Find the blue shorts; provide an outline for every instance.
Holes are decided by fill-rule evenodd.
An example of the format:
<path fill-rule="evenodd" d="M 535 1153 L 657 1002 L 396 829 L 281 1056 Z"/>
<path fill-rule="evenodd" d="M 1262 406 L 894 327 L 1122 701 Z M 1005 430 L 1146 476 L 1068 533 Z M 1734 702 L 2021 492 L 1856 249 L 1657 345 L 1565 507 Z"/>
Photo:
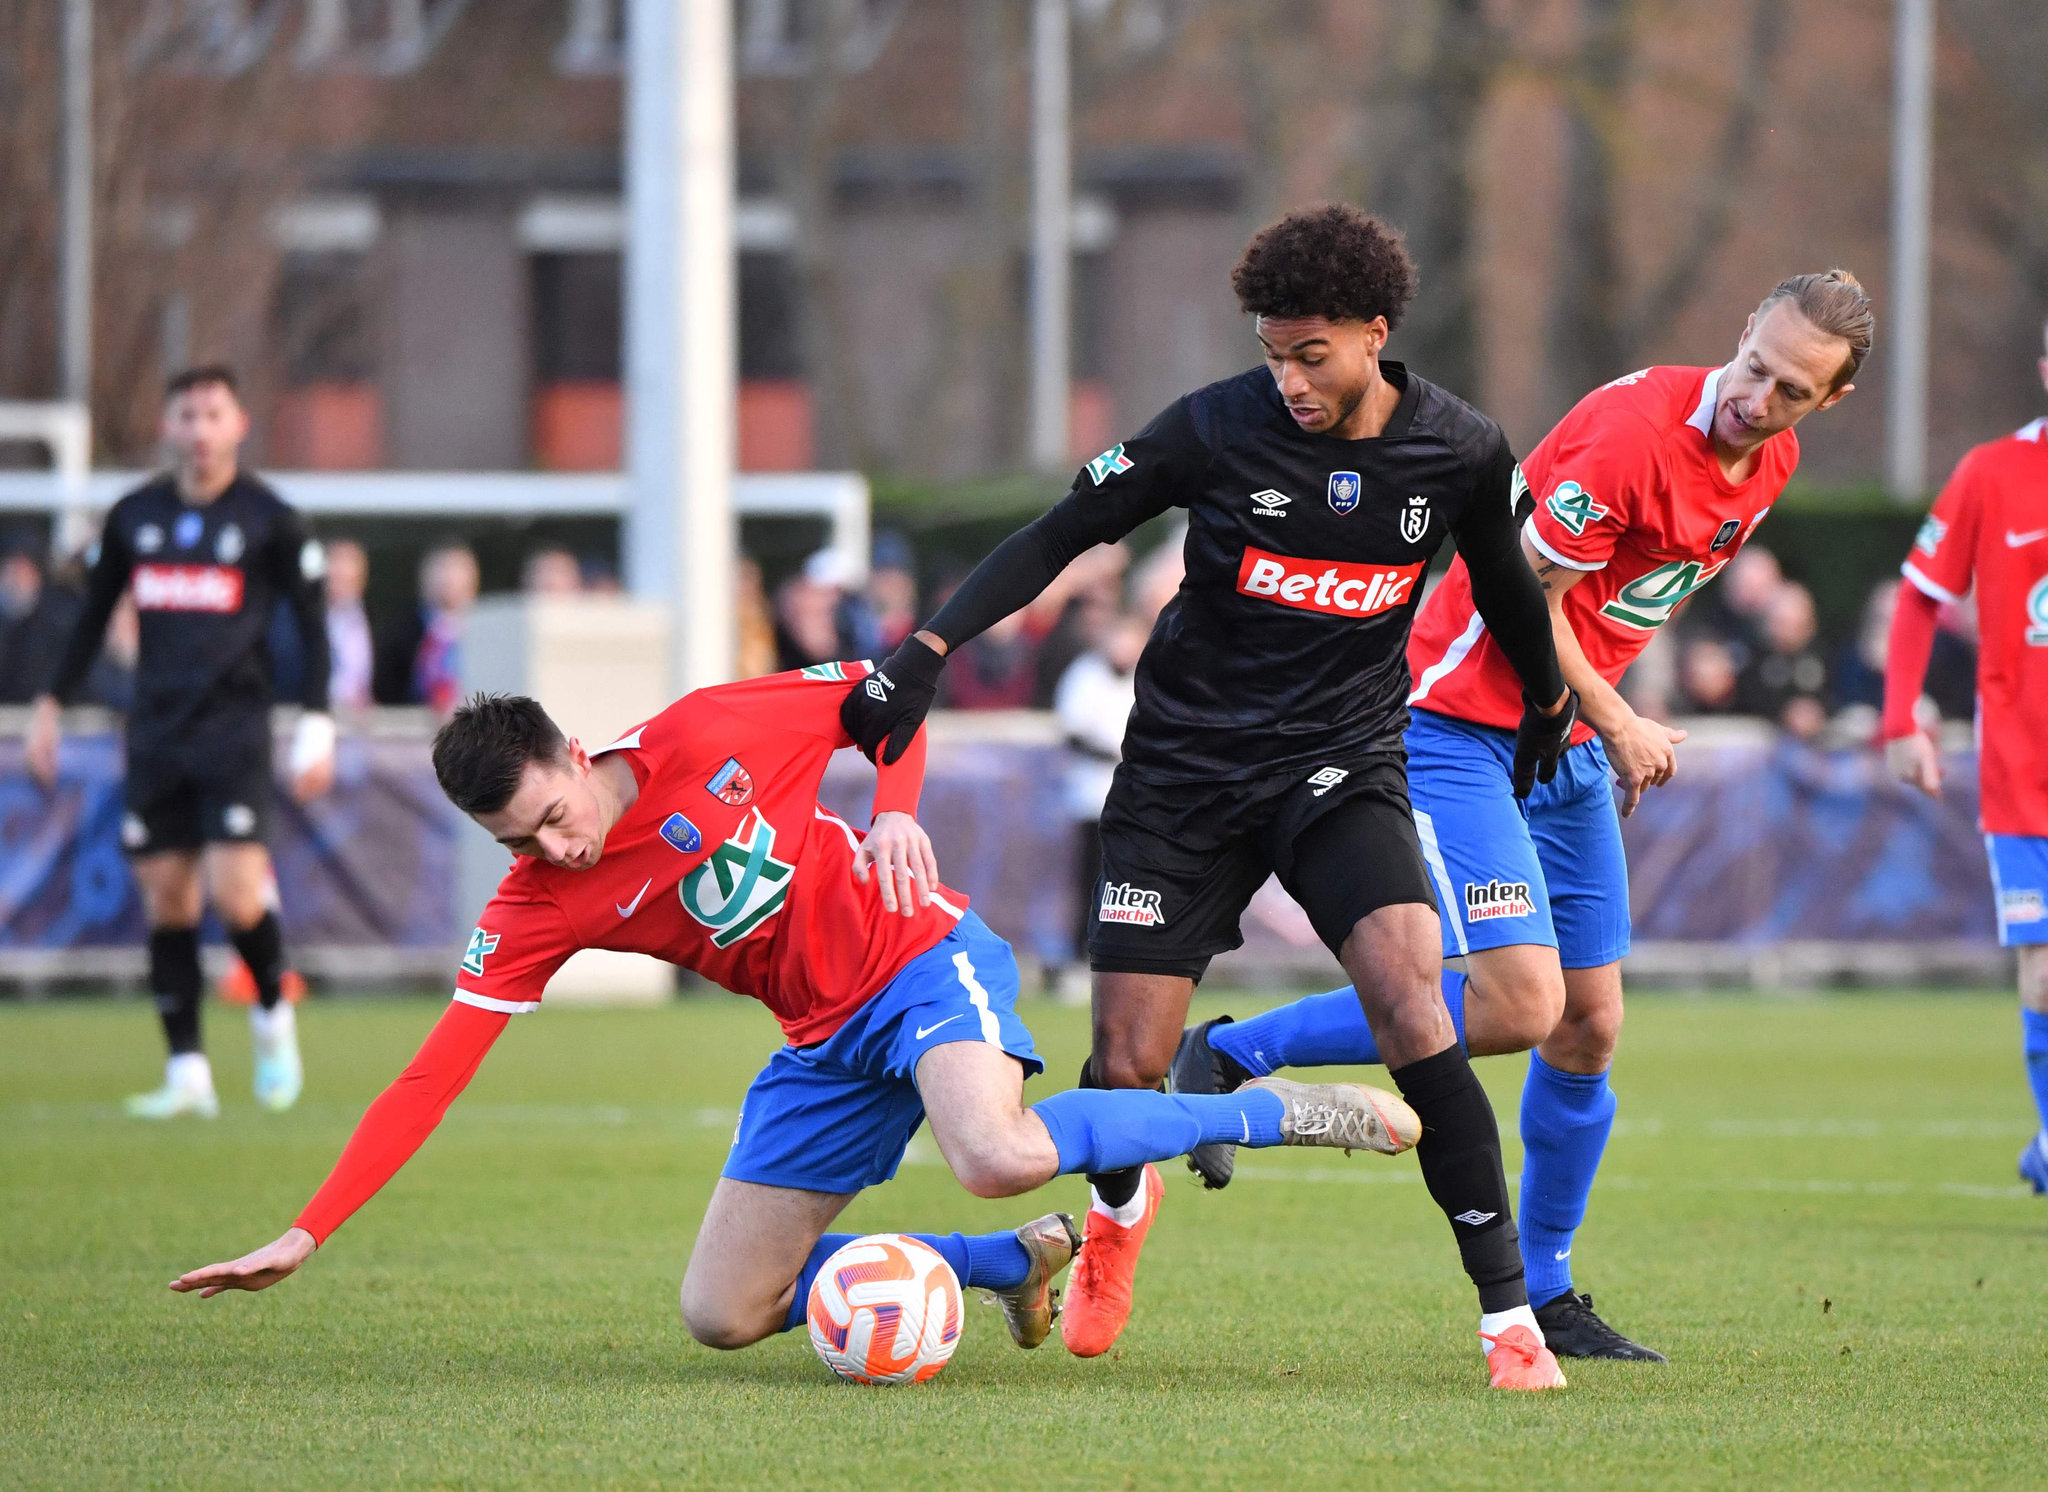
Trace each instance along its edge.
<path fill-rule="evenodd" d="M 2001 947 L 2048 944 L 2048 838 L 1985 834 Z"/>
<path fill-rule="evenodd" d="M 931 1048 L 957 1041 L 982 1041 L 998 1046 L 1024 1064 L 1027 1077 L 1043 1070 L 1030 1034 L 1015 1011 L 1020 975 L 1010 947 L 969 910 L 950 934 L 914 960 L 828 1039 L 806 1047 L 787 1046 L 776 1052 L 749 1088 L 722 1176 L 766 1185 L 842 1195 L 890 1180 L 925 1113 L 913 1079 L 917 1062 Z"/>
<path fill-rule="evenodd" d="M 1439 896 L 1445 958 L 1517 943 L 1557 947 L 1564 968 L 1595 968 L 1624 958 L 1630 946 L 1627 870 L 1607 759 L 1597 737 L 1564 753 L 1555 778 L 1519 803 L 1512 793 L 1514 733 L 1417 709 L 1406 735 L 1410 793 L 1420 841 Z"/>

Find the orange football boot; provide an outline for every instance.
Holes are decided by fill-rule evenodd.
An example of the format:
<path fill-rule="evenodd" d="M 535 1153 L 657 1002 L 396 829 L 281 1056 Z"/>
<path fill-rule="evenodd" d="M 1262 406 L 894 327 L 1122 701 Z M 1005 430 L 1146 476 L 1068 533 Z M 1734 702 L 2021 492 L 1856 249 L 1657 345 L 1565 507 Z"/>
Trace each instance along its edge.
<path fill-rule="evenodd" d="M 1144 1166 L 1142 1184 L 1146 1202 L 1141 1219 L 1126 1228 L 1092 1207 L 1086 1217 L 1083 1245 L 1072 1272 L 1060 1320 L 1063 1343 L 1075 1356 L 1092 1357 L 1107 1352 L 1123 1330 L 1131 1312 L 1136 1264 L 1145 1239 L 1163 1201 L 1164 1183 L 1155 1165 Z"/>
<path fill-rule="evenodd" d="M 237 956 L 231 959 L 217 986 L 217 997 L 227 1004 L 248 1006 L 257 1003 L 258 996 L 254 977 L 244 962 Z M 306 996 L 306 982 L 297 970 L 287 969 L 281 975 L 281 994 L 284 999 L 293 1004 L 300 1003 Z"/>
<path fill-rule="evenodd" d="M 1537 1390 L 1564 1388 L 1567 1383 L 1555 1356 L 1536 1333 L 1525 1325 L 1510 1325 L 1496 1337 L 1480 1332 L 1481 1340 L 1488 1343 L 1487 1356 L 1491 1387 L 1498 1389 Z"/>

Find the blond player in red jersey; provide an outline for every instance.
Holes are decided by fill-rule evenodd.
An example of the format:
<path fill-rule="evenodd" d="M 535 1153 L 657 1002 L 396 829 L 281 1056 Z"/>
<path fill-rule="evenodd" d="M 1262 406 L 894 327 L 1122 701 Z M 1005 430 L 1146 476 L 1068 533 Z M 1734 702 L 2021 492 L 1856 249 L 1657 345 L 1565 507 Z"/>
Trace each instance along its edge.
<path fill-rule="evenodd" d="M 434 765 L 445 794 L 518 857 L 470 938 L 449 1007 L 406 1072 L 370 1107 L 329 1178 L 282 1237 L 242 1258 L 185 1273 L 171 1288 L 204 1294 L 265 1288 L 297 1270 L 423 1143 L 514 1017 L 538 1010 L 551 975 L 581 947 L 640 952 L 690 969 L 769 1006 L 787 1039 L 752 1085 L 681 1287 L 682 1316 L 707 1346 L 740 1347 L 801 1323 L 811 1279 L 848 1236 L 824 1231 L 857 1192 L 893 1176 L 912 1134 L 929 1117 L 937 1147 L 964 1186 L 981 1197 L 1015 1196 L 1066 1172 L 1163 1160 L 1223 1134 L 1249 1144 L 1308 1144 L 1399 1152 L 1420 1136 L 1420 1120 L 1396 1096 L 1357 1086 L 1274 1083 L 1230 1097 L 1076 1090 L 1023 1107 L 1022 1082 L 1042 1066 L 1014 1006 L 1019 978 L 1013 954 L 938 877 L 930 841 L 914 818 L 925 760 L 922 733 L 879 774 L 872 831 L 865 836 L 815 801 L 829 757 L 851 743 L 840 724 L 841 703 L 868 666 L 839 662 L 695 692 L 593 756 L 563 734 L 532 699 L 482 695 L 461 708 L 435 738 Z M 1008 1233 L 915 1235 L 949 1260 L 962 1284 L 994 1293 L 1019 1346 L 1037 1347 L 1053 1323 L 1052 1284 L 1080 1242 L 1071 1219 L 1055 1212 Z"/>
<path fill-rule="evenodd" d="M 1616 1108 L 1607 1077 L 1623 1015 L 1620 963 L 1629 946 L 1627 875 L 1612 783 L 1622 786 L 1621 815 L 1632 813 L 1644 790 L 1670 781 L 1683 732 L 1637 715 L 1615 688 L 1622 674 L 1679 605 L 1710 581 L 1756 530 L 1798 464 L 1797 421 L 1844 398 L 1873 338 L 1869 300 L 1851 275 L 1835 270 L 1787 279 L 1759 304 L 1725 367 L 1653 367 L 1620 378 L 1585 397 L 1521 464 L 1524 553 L 1547 590 L 1557 654 L 1582 716 L 1555 775 L 1518 804 L 1512 789 L 1512 740 L 1522 706 L 1512 671 L 1475 609 L 1462 565 L 1456 563 L 1420 611 L 1408 648 L 1413 718 L 1406 735 L 1414 816 L 1442 908 L 1443 955 L 1464 965 L 1444 973 L 1445 1004 L 1474 1056 L 1533 1050 L 1522 1100 L 1521 1247 L 1530 1297 L 1547 1346 L 1558 1355 L 1663 1361 L 1608 1326 L 1573 1288 L 1569 1258 Z M 1311 997 L 1242 1022 L 1200 1026 L 1186 1033 L 1173 1070 L 1176 1091 L 1214 1092 L 1285 1067 L 1380 1060 L 1349 989 Z M 1215 1146 L 1190 1158 L 1213 1186 L 1228 1178 L 1228 1158 Z"/>
<path fill-rule="evenodd" d="M 2037 419 L 2012 435 L 1975 447 L 1961 460 L 1924 522 L 1907 559 L 1888 649 L 1883 727 L 1890 767 L 1903 780 L 1937 797 L 1943 778 L 1936 745 L 1915 720 L 1940 608 L 1976 593 L 1979 637 L 1978 716 L 1980 812 L 1996 901 L 2000 944 L 2017 950 L 2024 1058 L 2039 1122 L 2037 1133 L 2019 1153 L 2018 1172 L 2037 1195 L 2048 1194 L 2048 419 Z M 2038 369 L 2048 387 L 2048 356 Z"/>

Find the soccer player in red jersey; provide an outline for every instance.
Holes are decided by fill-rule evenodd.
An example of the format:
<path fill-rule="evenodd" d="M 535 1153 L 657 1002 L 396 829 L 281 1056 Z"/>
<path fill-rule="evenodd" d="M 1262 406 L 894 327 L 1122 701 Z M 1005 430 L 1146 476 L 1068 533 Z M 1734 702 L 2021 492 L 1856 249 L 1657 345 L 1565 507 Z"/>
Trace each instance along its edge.
<path fill-rule="evenodd" d="M 1606 1325 L 1573 1289 L 1569 1259 L 1616 1109 L 1607 1076 L 1623 1015 L 1620 961 L 1630 946 L 1626 866 L 1611 782 L 1619 779 L 1626 816 L 1646 789 L 1670 781 L 1682 732 L 1635 714 L 1615 685 L 1673 610 L 1713 578 L 1756 530 L 1798 464 L 1797 421 L 1844 398 L 1873 338 L 1869 301 L 1851 275 L 1836 271 L 1798 276 L 1776 287 L 1747 322 L 1732 361 L 1722 367 L 1655 367 L 1624 376 L 1586 396 L 1521 464 L 1522 547 L 1548 594 L 1557 655 L 1581 714 L 1555 776 L 1518 803 L 1511 784 L 1513 730 L 1523 707 L 1513 671 L 1476 609 L 1462 563 L 1424 603 L 1409 644 L 1413 719 L 1406 735 L 1414 816 L 1443 910 L 1443 955 L 1464 965 L 1444 973 L 1445 1004 L 1474 1056 L 1532 1050 L 1520 1116 L 1525 1155 L 1519 1210 L 1526 1282 L 1546 1343 L 1557 1355 L 1664 1360 Z M 1177 1091 L 1212 1092 L 1285 1066 L 1380 1060 L 1349 989 L 1312 997 L 1239 1023 L 1210 1024 L 1187 1032 L 1173 1071 Z M 1228 1156 L 1191 1157 L 1213 1186 L 1228 1178 Z"/>
<path fill-rule="evenodd" d="M 2001 945 L 2017 949 L 2024 1057 L 2041 1127 L 2019 1155 L 2019 1174 L 2038 1194 L 2048 1194 L 2048 419 L 2037 419 L 2014 434 L 1976 447 L 1961 460 L 1922 526 L 1907 558 L 1888 648 L 1883 729 L 1889 765 L 1902 780 L 1938 797 L 1943 775 L 1936 746 L 1915 719 L 1941 607 L 1976 592 L 1979 631 L 1978 708 L 1980 811 L 1993 882 Z M 2048 386 L 2048 356 L 2038 368 Z"/>
<path fill-rule="evenodd" d="M 766 1004 L 788 1040 L 753 1083 L 681 1288 L 682 1313 L 692 1335 L 709 1346 L 740 1347 L 803 1322 L 811 1278 L 848 1236 L 824 1231 L 856 1192 L 892 1177 L 911 1135 L 928 1116 L 939 1149 L 965 1187 L 980 1197 L 1016 1196 L 1066 1172 L 1151 1163 L 1221 1136 L 1252 1145 L 1310 1144 L 1400 1152 L 1420 1137 L 1420 1120 L 1394 1095 L 1356 1085 L 1275 1084 L 1226 1097 L 1078 1090 L 1023 1107 L 1022 1082 L 1042 1067 L 1015 1008 L 1019 974 L 1011 952 L 938 877 L 930 841 L 914 818 L 925 760 L 922 734 L 879 775 L 873 829 L 865 836 L 815 800 L 832 752 L 851 743 L 839 724 L 842 700 L 868 666 L 835 663 L 693 693 L 593 756 L 563 734 L 532 699 L 481 695 L 459 710 L 435 739 L 434 764 L 444 792 L 518 857 L 470 938 L 451 1005 L 405 1073 L 369 1109 L 332 1173 L 284 1236 L 241 1259 L 192 1271 L 171 1284 L 178 1291 L 260 1290 L 293 1272 L 407 1161 L 467 1083 L 512 1016 L 538 1010 L 549 978 L 576 949 L 605 948 L 658 956 Z M 1072 1219 L 1056 1212 L 1007 1234 L 919 1236 L 949 1260 L 963 1285 L 996 1293 L 1018 1345 L 1037 1347 L 1052 1325 L 1051 1283 L 1079 1245 Z"/>

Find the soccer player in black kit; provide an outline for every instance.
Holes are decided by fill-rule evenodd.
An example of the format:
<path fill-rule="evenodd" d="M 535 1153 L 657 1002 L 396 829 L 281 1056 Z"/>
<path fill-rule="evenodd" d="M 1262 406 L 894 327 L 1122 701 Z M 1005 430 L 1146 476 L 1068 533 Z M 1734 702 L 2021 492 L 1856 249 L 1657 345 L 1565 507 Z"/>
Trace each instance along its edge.
<path fill-rule="evenodd" d="M 866 752 L 893 761 L 930 707 L 945 655 L 1036 596 L 1082 550 L 1120 537 L 1172 505 L 1188 509 L 1185 582 L 1153 630 L 1137 671 L 1137 701 L 1101 824 L 1103 867 L 1092 914 L 1093 1041 L 1083 1086 L 1154 1087 L 1167 1075 L 1194 988 L 1213 955 L 1240 946 L 1239 915 L 1269 873 L 1277 874 L 1349 973 L 1396 1085 L 1425 1123 L 1417 1158 L 1480 1295 L 1482 1336 L 1493 1386 L 1528 1390 L 1564 1384 L 1528 1305 L 1493 1113 L 1442 1004 L 1436 905 L 1406 793 L 1406 640 L 1427 564 L 1449 534 L 1469 567 L 1476 604 L 1525 686 L 1515 772 L 1518 792 L 1552 775 L 1575 713 L 1556 660 L 1544 592 L 1520 552 L 1512 486 L 1515 461 L 1497 424 L 1380 353 L 1415 290 L 1415 271 L 1397 234 L 1353 207 L 1326 206 L 1292 215 L 1255 235 L 1231 276 L 1242 309 L 1254 317 L 1265 365 L 1182 397 L 1137 435 L 1087 464 L 1063 500 L 1000 545 L 844 706 L 847 730 Z M 1128 1319 L 1136 1257 L 1164 1191 L 1156 1169 L 1090 1176 L 1094 1196 L 1061 1324 L 1067 1347 L 1081 1356 L 1106 1352 Z"/>
<path fill-rule="evenodd" d="M 167 385 L 161 431 L 175 468 L 123 497 L 108 513 L 91 567 L 85 607 L 45 692 L 35 700 L 27 747 L 29 769 L 47 788 L 56 784 L 60 701 L 78 688 L 96 659 L 110 614 L 124 591 L 132 591 L 141 624 L 134 701 L 128 716 L 122 836 L 142 897 L 149 930 L 149 980 L 170 1050 L 163 1087 L 127 1100 L 127 1111 L 139 1119 L 218 1114 L 218 1100 L 200 1040 L 202 859 L 211 900 L 256 984 L 259 1002 L 251 1010 L 257 1100 L 272 1111 L 288 1109 L 299 1095 L 303 1077 L 291 1005 L 280 1001 L 284 956 L 265 836 L 271 818 L 271 669 L 264 638 L 279 597 L 293 610 L 303 644 L 306 708 L 290 751 L 294 796 L 304 802 L 332 782 L 334 731 L 327 709 L 329 658 L 322 593 L 323 554 L 298 513 L 237 463 L 248 425 L 230 370 L 216 366 L 185 371 Z"/>

